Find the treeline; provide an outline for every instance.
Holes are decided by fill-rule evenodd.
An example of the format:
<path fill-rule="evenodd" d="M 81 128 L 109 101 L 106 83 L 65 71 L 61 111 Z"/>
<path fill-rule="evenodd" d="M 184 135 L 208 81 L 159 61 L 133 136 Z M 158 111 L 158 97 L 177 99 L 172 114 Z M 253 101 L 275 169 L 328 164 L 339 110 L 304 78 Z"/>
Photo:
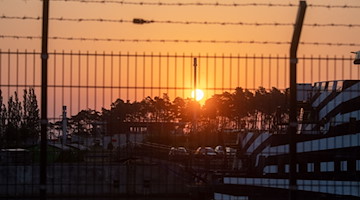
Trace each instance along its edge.
<path fill-rule="evenodd" d="M 203 106 L 189 98 L 185 99 L 178 97 L 171 101 L 166 93 L 161 97 L 147 97 L 139 102 L 132 102 L 119 99 L 112 103 L 109 109 L 102 108 L 101 112 L 89 109 L 80 111 L 77 115 L 72 116 L 69 120 L 69 127 L 71 132 L 75 134 L 86 135 L 92 135 L 99 134 L 99 127 L 108 134 L 113 134 L 125 132 L 126 126 L 122 125 L 126 122 L 181 122 L 186 125 L 183 130 L 191 132 L 193 123 L 196 117 L 197 127 L 197 131 L 219 131 L 219 129 L 241 129 L 272 130 L 276 131 L 277 124 L 285 122 L 288 118 L 287 91 L 281 91 L 275 87 L 270 90 L 260 87 L 253 92 L 249 90 L 238 87 L 232 92 L 225 92 L 221 94 L 216 94 L 207 100 Z"/>
<path fill-rule="evenodd" d="M 209 134 L 218 132 L 227 129 L 268 130 L 273 131 L 277 131 L 277 125 L 286 122 L 288 119 L 287 91 L 282 91 L 276 88 L 268 90 L 262 87 L 252 91 L 238 87 L 233 92 L 224 92 L 221 94 L 215 94 L 202 105 L 190 98 L 185 99 L 178 97 L 171 101 L 168 95 L 164 93 L 162 97 L 147 97 L 140 101 L 131 102 L 118 99 L 112 103 L 109 109 L 104 108 L 100 111 L 90 109 L 82 110 L 77 114 L 68 118 L 68 133 L 86 136 L 92 136 L 105 134 L 109 135 L 126 132 L 128 127 L 124 124 L 127 122 L 181 122 L 182 126 L 172 132 L 192 135 L 194 123 L 196 120 L 196 132 L 199 134 Z M 1 147 L 9 147 L 22 146 L 36 143 L 39 140 L 40 130 L 39 110 L 34 89 L 23 90 L 23 97 L 21 102 L 17 92 L 9 98 L 6 106 L 0 89 L 0 131 Z M 60 121 L 49 124 L 50 133 L 57 130 L 60 132 L 62 123 Z M 164 134 L 170 134 L 170 130 L 166 130 Z"/>
<path fill-rule="evenodd" d="M 20 101 L 19 97 L 17 92 L 15 91 L 13 96 L 10 96 L 6 106 L 2 95 L 2 91 L 0 89 L 0 146 L 9 148 L 14 147 L 24 146 L 32 144 L 36 144 L 39 138 L 40 126 L 39 110 L 37 101 L 35 93 L 33 88 L 28 89 L 24 89 L 23 92 L 22 101 Z"/>

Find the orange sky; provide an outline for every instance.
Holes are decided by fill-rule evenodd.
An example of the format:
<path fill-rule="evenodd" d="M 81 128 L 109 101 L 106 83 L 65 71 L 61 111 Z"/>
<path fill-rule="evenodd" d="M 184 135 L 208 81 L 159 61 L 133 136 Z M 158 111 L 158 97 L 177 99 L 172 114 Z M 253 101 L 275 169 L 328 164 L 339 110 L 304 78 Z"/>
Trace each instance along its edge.
<path fill-rule="evenodd" d="M 135 18 L 142 18 L 151 20 L 192 21 L 247 22 L 270 23 L 274 22 L 283 23 L 294 23 L 298 7 L 266 7 L 260 6 L 238 7 L 192 6 L 150 6 L 86 3 L 58 1 L 50 1 L 50 17 L 77 18 L 94 18 L 131 20 Z M 289 26 L 283 27 L 265 26 L 259 27 L 252 26 L 190 25 L 164 24 L 153 24 L 137 25 L 129 23 L 69 22 L 50 21 L 50 36 L 127 39 L 183 39 L 261 41 L 290 41 L 292 36 L 293 28 Z M 148 52 L 206 53 L 245 54 L 288 54 L 289 49 L 288 45 L 259 45 L 235 44 L 153 43 L 107 42 L 88 42 L 52 40 L 49 43 L 49 50 L 97 51 Z M 311 27 L 304 27 L 301 41 L 310 42 L 355 43 L 359 43 L 360 28 L 328 27 L 317 28 Z M 309 7 L 306 13 L 305 22 L 309 24 L 314 23 L 322 24 L 326 23 L 359 24 L 359 18 L 358 9 L 318 8 Z M 1 0 L 0 5 L 0 14 L 8 16 L 41 16 L 42 2 L 35 0 Z M 0 20 L 1 35 L 22 35 L 41 36 L 41 21 L 23 20 L 6 20 Z M 355 47 L 336 47 L 305 45 L 299 47 L 299 54 L 330 55 L 348 55 L 350 51 L 359 50 Z M 26 40 L 0 39 L 1 49 L 40 49 L 40 40 L 30 41 Z M 360 5 L 359 0 L 329 1 L 312 0 L 307 4 L 338 5 Z M 272 3 L 289 3 L 289 1 L 278 0 Z M 224 1 L 220 3 L 232 3 L 237 1 Z M 255 1 L 257 3 L 263 2 L 267 3 L 272 1 Z M 175 0 L 168 0 L 165 2 L 179 2 Z M 196 2 L 217 2 L 201 0 Z M 298 4 L 297 0 L 290 3 Z M 240 1 L 244 3 L 254 1 Z"/>
<path fill-rule="evenodd" d="M 295 23 L 298 7 L 284 7 L 252 6 L 244 7 L 200 6 L 153 6 L 125 5 L 105 3 L 85 3 L 66 1 L 50 1 L 50 17 L 84 19 L 117 19 L 130 20 L 137 18 L 160 21 L 238 22 L 251 23 Z M 68 22 L 51 20 L 49 26 L 49 37 L 56 37 L 131 39 L 210 40 L 221 41 L 225 40 L 236 41 L 265 41 L 290 42 L 293 32 L 293 26 L 279 26 L 199 25 L 186 25 L 158 23 L 139 25 L 128 23 L 88 22 Z M 230 44 L 196 43 L 122 42 L 92 42 L 60 40 L 49 40 L 49 51 L 81 52 L 88 52 L 123 54 L 154 54 L 187 55 L 248 56 L 283 56 L 288 55 L 290 45 Z M 288 87 L 287 73 L 285 69 L 286 65 L 281 61 L 281 68 L 276 71 L 276 60 L 261 62 L 257 60 L 256 69 L 237 69 L 237 59 L 230 63 L 227 59 L 223 65 L 235 67 L 231 70 L 226 67 L 221 71 L 214 72 L 213 65 L 223 66 L 222 59 L 210 60 L 208 67 L 210 76 L 206 79 L 206 59 L 200 59 L 198 88 L 213 87 L 234 88 L 238 86 L 254 89 L 261 85 L 269 89 L 273 86 L 283 89 Z M 85 108 L 84 100 L 88 101 L 91 107 L 109 106 L 118 97 L 135 99 L 139 100 L 148 95 L 160 95 L 165 92 L 160 90 L 131 92 L 129 98 L 126 91 L 118 90 L 111 92 L 107 90 L 91 90 L 87 97 L 85 90 L 72 89 L 70 101 L 70 89 L 65 90 L 65 97 L 60 97 L 62 93 L 61 89 L 54 89 L 49 92 L 51 102 L 55 102 L 54 107 L 61 108 L 61 104 L 74 105 L 73 112 Z M 302 42 L 359 43 L 360 27 L 323 27 L 319 28 L 304 26 L 301 38 Z M 320 8 L 308 7 L 305 18 L 305 24 L 360 24 L 358 9 Z M 336 69 L 341 63 L 330 63 L 326 74 L 314 68 L 312 72 L 304 70 L 310 63 L 299 63 L 298 70 L 299 82 L 309 82 L 338 79 L 359 78 L 359 70 L 350 64 L 344 64 L 348 67 L 342 72 Z M 42 15 L 42 2 L 37 0 L 0 0 L 0 16 L 37 17 Z M 159 79 L 158 60 L 154 60 L 154 67 L 153 86 L 169 84 L 170 87 L 192 87 L 192 73 L 191 58 L 185 60 L 186 66 L 185 74 L 179 71 L 174 71 L 175 62 L 172 58 L 169 63 L 170 67 L 169 71 L 162 69 L 162 73 L 166 72 L 178 76 L 176 84 L 174 77 Z M 35 36 L 41 36 L 41 20 L 18 20 L 0 19 L 0 35 Z M 360 47 L 342 46 L 329 46 L 299 45 L 298 56 L 313 56 L 347 57 L 353 56 L 349 52 L 360 50 Z M 11 39 L 0 38 L 0 51 L 33 50 L 40 51 L 41 40 Z M 116 85 L 120 81 L 123 86 L 127 84 L 134 85 L 135 78 L 119 77 L 108 75 L 104 78 L 101 58 L 98 59 L 99 67 L 96 85 Z M 62 84 L 61 65 L 61 58 L 49 57 L 49 84 Z M 70 67 L 68 58 L 66 58 L 64 84 L 82 85 L 86 84 L 86 79 L 81 76 L 79 81 L 78 58 L 74 56 L 73 80 L 69 80 Z M 327 1 L 313 0 L 307 4 L 336 5 L 347 5 L 360 6 L 360 0 L 331 0 Z M 142 58 L 137 61 L 139 66 L 137 86 L 149 86 L 149 70 L 142 72 Z M 234 1 L 222 0 L 221 3 L 242 3 L 251 2 L 262 3 L 298 4 L 298 1 Z M 169 92 L 172 99 L 178 96 L 190 97 L 191 91 L 180 91 L 174 90 Z M 16 77 L 7 78 L 8 69 L 3 69 L 1 75 L 2 84 L 15 81 Z M 95 84 L 94 71 L 90 71 L 89 85 Z M 181 69 L 183 61 L 179 58 L 176 65 Z M 208 91 L 204 97 L 209 98 L 215 91 Z M 163 2 L 194 2 L 188 1 L 167 0 Z M 199 0 L 195 2 L 217 2 L 212 0 Z M 6 68 L 7 62 L 4 57 L 2 66 Z M 163 67 L 167 66 L 165 58 L 161 62 Z M 136 77 L 133 71 L 128 71 L 131 77 Z M 122 59 L 122 66 L 127 66 L 126 60 Z M 107 58 L 105 62 L 107 67 L 111 61 Z M 241 59 L 240 65 L 244 66 L 245 61 Z M 106 74 L 110 74 L 110 69 L 106 68 Z M 38 74 L 35 82 L 40 83 Z M 255 66 L 250 60 L 248 66 Z M 120 73 L 114 67 L 114 74 Z M 10 76 L 16 76 L 13 69 Z M 158 2 L 160 1 L 141 0 L 148 2 Z M 82 58 L 82 65 L 87 61 Z M 114 62 L 119 62 L 117 57 Z M 312 65 L 318 66 L 317 62 Z"/>

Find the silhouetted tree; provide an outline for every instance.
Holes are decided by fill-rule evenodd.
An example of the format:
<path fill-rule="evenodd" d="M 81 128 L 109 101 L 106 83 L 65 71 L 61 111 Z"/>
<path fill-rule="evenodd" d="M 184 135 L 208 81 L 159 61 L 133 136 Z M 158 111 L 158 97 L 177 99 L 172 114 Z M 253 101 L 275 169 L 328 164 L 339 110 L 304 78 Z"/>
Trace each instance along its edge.
<path fill-rule="evenodd" d="M 126 131 L 126 127 L 124 126 L 124 122 L 126 121 L 130 121 L 130 120 L 129 116 L 131 112 L 131 105 L 129 101 L 125 102 L 121 99 L 117 99 L 114 103 L 111 104 L 111 108 L 109 110 L 104 108 L 102 110 L 102 118 L 103 120 L 106 124 L 106 129 L 109 134 L 111 134 L 122 133 Z"/>
<path fill-rule="evenodd" d="M 173 102 L 172 111 L 174 114 L 174 118 L 179 121 L 181 121 L 185 120 L 186 116 L 185 118 L 185 109 L 184 109 L 186 104 L 185 100 L 183 98 L 177 97 L 176 97 Z"/>
<path fill-rule="evenodd" d="M 2 141 L 5 133 L 6 125 L 6 118 L 7 112 L 6 107 L 3 103 L 2 91 L 0 89 L 0 138 Z"/>
<path fill-rule="evenodd" d="M 218 114 L 217 104 L 217 100 L 216 98 L 212 98 L 215 96 L 212 97 L 208 99 L 207 99 L 203 107 L 203 116 L 209 119 L 210 120 L 215 120 Z"/>
<path fill-rule="evenodd" d="M 19 101 L 17 92 L 15 90 L 14 95 L 14 97 L 10 96 L 8 101 L 7 118 L 7 123 L 5 133 L 5 138 L 7 145 L 12 147 L 16 146 L 21 145 L 20 125 L 22 117 L 22 109 L 21 102 Z"/>
<path fill-rule="evenodd" d="M 191 122 L 194 120 L 195 114 L 196 112 L 196 116 L 198 120 L 201 120 L 202 115 L 201 111 L 201 107 L 199 103 L 199 102 L 192 100 L 194 99 L 186 98 L 188 99 L 184 99 L 185 105 L 184 103 L 184 107 L 180 110 L 182 110 L 182 122 Z"/>
<path fill-rule="evenodd" d="M 201 107 L 200 104 L 192 99 L 185 99 L 178 97 L 171 102 L 168 95 L 164 93 L 162 97 L 155 96 L 154 99 L 148 96 L 139 102 L 135 102 L 125 101 L 118 99 L 110 105 L 110 109 L 103 108 L 101 114 L 93 110 L 83 110 L 77 115 L 71 118 L 74 128 L 74 133 L 85 134 L 91 135 L 93 131 L 95 121 L 106 123 L 106 129 L 109 134 L 123 133 L 128 131 L 128 126 L 127 122 L 185 122 L 186 126 L 192 131 L 195 113 L 197 117 L 197 132 L 203 134 L 202 138 L 210 136 L 205 134 L 211 134 L 215 137 L 218 132 L 226 128 L 249 129 L 270 129 L 275 125 L 275 121 L 282 117 L 286 113 L 286 109 L 278 109 L 286 107 L 286 92 L 283 92 L 276 88 L 268 90 L 263 87 L 259 87 L 254 93 L 249 90 L 238 87 L 233 93 L 227 92 L 220 94 L 215 94 L 205 102 L 205 105 Z"/>
<path fill-rule="evenodd" d="M 82 110 L 76 115 L 71 117 L 68 124 L 70 127 L 73 134 L 85 136 L 94 136 L 96 133 L 96 129 L 97 123 L 101 121 L 101 119 L 100 112 L 94 110 L 88 109 L 86 110 Z"/>
<path fill-rule="evenodd" d="M 138 102 L 136 101 L 131 104 L 130 103 L 130 107 L 129 112 L 127 117 L 128 121 L 135 122 L 140 122 L 144 121 L 145 118 L 143 114 L 143 110 L 144 112 L 142 102 Z"/>
<path fill-rule="evenodd" d="M 23 109 L 21 125 L 20 130 L 21 128 L 21 135 L 25 142 L 30 144 L 36 142 L 39 136 L 40 129 L 39 116 L 39 110 L 37 101 L 35 93 L 33 88 L 30 88 L 28 93 L 27 89 L 24 89 L 23 102 Z"/>
<path fill-rule="evenodd" d="M 246 124 L 244 122 L 243 124 L 245 118 L 249 117 L 252 112 L 253 114 L 253 109 L 250 102 L 252 99 L 253 95 L 249 90 L 245 90 L 245 92 L 241 87 L 237 87 L 239 88 L 236 88 L 234 93 L 233 94 L 233 112 L 234 119 L 236 122 L 237 127 L 238 129 L 245 128 Z"/>
<path fill-rule="evenodd" d="M 256 126 L 257 128 L 269 130 L 273 128 L 276 116 L 280 114 L 276 112 L 282 111 L 282 113 L 286 112 L 286 109 L 278 109 L 281 108 L 286 108 L 286 93 L 282 92 L 278 89 L 274 87 L 270 90 L 266 90 L 265 88 L 261 87 L 255 91 L 254 100 L 254 105 L 255 109 L 254 118 L 256 122 Z"/>
<path fill-rule="evenodd" d="M 204 117 L 208 119 L 211 123 L 215 123 L 220 129 L 226 128 L 233 120 L 233 116 L 235 115 L 233 98 L 232 94 L 228 92 L 225 92 L 221 94 L 216 94 L 206 101 L 204 106 L 203 107 Z"/>
<path fill-rule="evenodd" d="M 277 118 L 282 115 L 283 115 L 286 108 L 287 101 L 286 100 L 286 94 L 282 92 L 278 89 L 274 87 L 270 90 L 268 102 L 268 107 L 266 111 L 267 116 L 268 114 L 269 124 L 269 129 L 272 129 L 276 124 Z"/>
<path fill-rule="evenodd" d="M 9 96 L 7 108 L 3 102 L 3 98 L 0 90 L 0 133 L 1 138 L 4 142 L 2 146 L 11 147 L 18 147 L 33 144 L 37 141 L 39 134 L 40 129 L 39 118 L 39 111 L 35 93 L 33 88 L 28 89 L 30 90 L 24 89 L 23 102 L 22 104 L 19 100 L 17 91 L 14 92 L 14 96 Z"/>
<path fill-rule="evenodd" d="M 286 107 L 286 94 L 275 87 L 268 91 L 263 87 L 259 87 L 255 92 L 255 94 L 248 90 L 244 90 L 241 88 L 236 88 L 234 93 L 225 92 L 221 94 L 216 94 L 207 100 L 202 110 L 204 119 L 210 120 L 224 128 L 226 127 L 230 128 L 234 128 L 242 129 L 240 128 L 255 129 L 269 129 L 273 128 L 276 116 L 280 117 L 277 112 L 281 111 L 280 116 L 284 115 L 287 109 L 278 109 Z"/>
<path fill-rule="evenodd" d="M 153 103 L 153 107 L 155 108 L 154 113 L 156 123 L 157 122 L 168 122 L 173 120 L 174 118 L 171 107 L 171 102 L 168 95 L 165 92 L 163 95 L 163 98 L 157 97 L 155 97 Z"/>
<path fill-rule="evenodd" d="M 140 102 L 140 112 L 143 118 L 143 121 L 150 122 L 153 120 L 153 116 L 155 111 L 155 108 L 153 106 L 153 102 L 154 100 L 150 97 L 149 96 L 145 98 Z"/>

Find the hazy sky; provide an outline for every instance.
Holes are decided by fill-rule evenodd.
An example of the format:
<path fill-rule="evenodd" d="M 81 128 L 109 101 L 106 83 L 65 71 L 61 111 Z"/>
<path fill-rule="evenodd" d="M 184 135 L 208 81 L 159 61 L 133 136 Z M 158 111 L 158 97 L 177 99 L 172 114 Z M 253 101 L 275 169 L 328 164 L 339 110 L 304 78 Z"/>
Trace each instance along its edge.
<path fill-rule="evenodd" d="M 117 3 L 95 3 L 90 0 L 85 0 L 86 3 L 74 0 L 50 0 L 50 18 L 83 20 L 79 22 L 49 20 L 49 37 L 79 38 L 147 40 L 200 40 L 258 42 L 291 42 L 293 27 L 297 16 L 298 6 L 197 6 L 124 5 Z M 167 92 L 172 100 L 177 96 L 190 97 L 193 84 L 192 58 L 180 59 L 173 58 L 169 60 L 164 56 L 153 60 L 149 58 L 122 57 L 110 58 L 99 57 L 96 62 L 92 56 L 86 69 L 87 57 L 56 57 L 51 55 L 49 61 L 49 84 L 55 86 L 49 88 L 49 98 L 51 115 L 57 117 L 61 112 L 62 105 L 67 105 L 72 115 L 82 109 L 107 107 L 118 98 L 134 100 L 140 100 L 148 96 L 160 96 Z M 199 59 L 198 87 L 205 90 L 205 99 L 217 93 L 238 87 L 254 89 L 263 86 L 269 89 L 274 86 L 281 89 L 288 88 L 288 60 L 261 60 L 231 59 L 222 60 L 221 56 L 268 55 L 284 57 L 289 54 L 290 44 L 256 44 L 191 43 L 155 42 L 136 42 L 57 40 L 49 39 L 49 51 L 104 53 L 148 55 L 170 54 L 185 55 L 216 55 L 221 57 L 215 60 Z M 2 38 L 1 36 L 41 36 L 41 20 L 8 19 L 6 18 L 42 17 L 42 0 L 0 0 L 0 50 L 5 51 L 41 51 L 41 39 L 20 39 Z M 30 84 L 40 85 L 40 57 L 11 56 L 3 55 L 0 60 L 0 84 L 5 95 L 12 95 L 14 89 L 18 90 L 17 85 Z M 352 64 L 350 59 L 345 62 L 340 61 L 304 62 L 298 64 L 298 83 L 312 83 L 318 81 L 344 79 L 359 79 L 360 70 Z M 304 26 L 301 38 L 301 42 L 338 43 L 351 43 L 360 44 L 360 27 L 320 27 Z M 308 6 L 305 17 L 305 24 L 329 24 L 360 25 L 359 8 L 325 8 Z M 360 46 L 348 46 L 300 45 L 298 55 L 315 56 L 346 57 L 354 56 L 349 52 L 360 50 Z M 142 18 L 147 20 L 179 22 L 208 22 L 273 24 L 269 26 L 228 25 L 155 23 L 141 25 L 125 22 L 99 22 L 99 19 L 108 20 L 122 20 L 131 22 L 135 18 Z M 311 0 L 307 4 L 324 5 L 360 6 L 360 0 Z M 268 3 L 289 5 L 290 4 L 299 5 L 298 1 L 275 0 L 271 1 L 238 1 L 222 0 L 218 3 Z M 218 1 L 210 0 L 185 1 L 181 0 L 128 0 L 125 2 L 204 3 L 215 3 Z M 274 23 L 291 24 L 286 26 L 275 26 Z M 84 21 L 88 19 L 98 19 L 94 22 Z M 150 87 L 147 91 L 141 88 Z M 5 85 L 15 85 L 15 87 L 9 87 Z M 88 86 L 99 87 L 94 89 Z M 135 87 L 139 89 L 128 89 Z M 216 90 L 210 88 L 221 88 Z"/>
<path fill-rule="evenodd" d="M 50 1 L 50 17 L 58 18 L 87 19 L 117 19 L 130 20 L 137 18 L 159 21 L 169 21 L 230 22 L 259 23 L 295 23 L 298 7 L 260 6 L 239 6 L 235 7 L 213 6 L 169 6 L 125 5 L 114 3 L 86 3 L 67 1 Z M 130 23 L 90 22 L 68 22 L 51 20 L 49 35 L 55 37 L 130 39 L 145 39 L 198 40 L 263 41 L 290 42 L 293 32 L 293 26 L 258 26 L 222 25 L 185 25 L 161 23 L 138 25 Z M 241 54 L 288 54 L 290 45 L 237 44 L 190 43 L 128 42 L 88 42 L 60 40 L 49 40 L 49 50 L 82 51 L 147 52 L 180 53 Z M 306 42 L 359 43 L 360 27 L 351 28 L 347 27 L 316 27 L 304 26 L 301 41 Z M 305 24 L 359 24 L 359 9 L 347 8 L 328 8 L 308 7 L 305 19 Z M 0 0 L 0 16 L 37 17 L 42 15 L 42 2 L 38 0 Z M 1 35 L 41 36 L 41 20 L 18 20 L 0 19 Z M 357 51 L 360 47 L 343 46 L 301 45 L 299 49 L 299 54 L 330 55 L 343 55 L 348 56 L 350 51 Z M 11 49 L 29 49 L 40 49 L 40 40 L 0 39 L 0 48 L 4 50 Z M 331 5 L 343 5 L 360 6 L 360 0 L 333 0 L 327 1 L 313 0 L 306 3 L 310 4 Z M 233 1 L 223 0 L 218 3 L 261 3 L 298 4 L 298 1 Z M 186 1 L 166 0 L 162 2 L 187 2 L 213 3 L 218 2 L 211 0 Z M 136 2 L 161 2 L 161 1 L 144 0 L 138 1 L 130 0 Z"/>

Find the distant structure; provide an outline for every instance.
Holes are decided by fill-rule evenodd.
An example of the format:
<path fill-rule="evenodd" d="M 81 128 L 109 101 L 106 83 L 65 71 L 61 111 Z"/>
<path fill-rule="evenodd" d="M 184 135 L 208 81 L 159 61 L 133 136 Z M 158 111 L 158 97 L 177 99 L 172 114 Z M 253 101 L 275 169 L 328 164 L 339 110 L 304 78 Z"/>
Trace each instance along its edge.
<path fill-rule="evenodd" d="M 307 84 L 300 85 L 298 93 L 304 94 L 298 100 L 298 128 L 296 140 L 298 192 L 304 195 L 318 196 L 325 195 L 330 198 L 343 199 L 360 198 L 360 156 L 359 152 L 360 146 L 360 80 L 336 80 L 332 81 L 317 82 L 311 87 Z M 268 132 L 253 132 L 249 131 L 239 135 L 238 147 L 239 151 L 237 162 L 242 164 L 237 170 L 244 172 L 247 176 L 236 175 L 223 177 L 224 184 L 230 184 L 236 187 L 259 187 L 288 190 L 289 181 L 289 138 L 284 134 L 276 134 Z M 336 189 L 338 185 L 340 189 Z"/>
<path fill-rule="evenodd" d="M 62 117 L 62 141 L 63 145 L 65 145 L 67 140 L 67 115 L 66 117 L 67 113 L 66 111 L 67 107 L 64 105 L 62 108 L 63 112 Z"/>

